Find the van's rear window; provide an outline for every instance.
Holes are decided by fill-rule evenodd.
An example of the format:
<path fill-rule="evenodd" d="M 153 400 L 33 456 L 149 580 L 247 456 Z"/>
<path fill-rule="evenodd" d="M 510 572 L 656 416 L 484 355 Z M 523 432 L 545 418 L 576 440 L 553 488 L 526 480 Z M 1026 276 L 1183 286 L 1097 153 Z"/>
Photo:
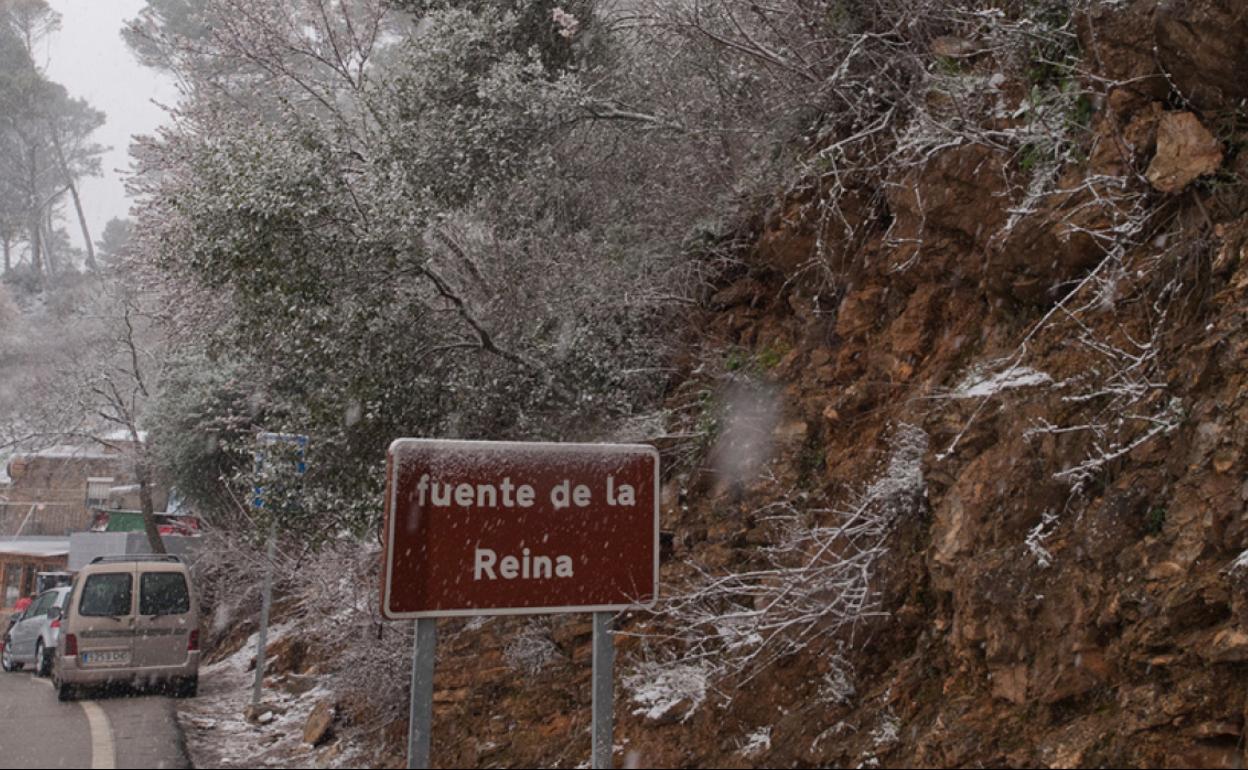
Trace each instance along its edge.
<path fill-rule="evenodd" d="M 84 616 L 115 616 L 131 614 L 132 592 L 132 575 L 128 573 L 102 573 L 89 576 L 85 583 L 78 613 Z"/>
<path fill-rule="evenodd" d="M 140 615 L 174 615 L 187 613 L 190 609 L 190 600 L 185 579 L 181 572 L 149 572 L 141 575 L 140 582 Z"/>

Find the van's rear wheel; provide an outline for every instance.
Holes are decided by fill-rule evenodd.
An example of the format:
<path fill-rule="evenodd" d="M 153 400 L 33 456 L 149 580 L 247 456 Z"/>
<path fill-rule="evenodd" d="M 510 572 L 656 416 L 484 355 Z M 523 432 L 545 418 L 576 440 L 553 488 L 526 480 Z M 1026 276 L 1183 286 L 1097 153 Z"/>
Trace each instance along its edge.
<path fill-rule="evenodd" d="M 198 679 L 197 675 L 178 680 L 175 689 L 175 697 L 182 698 L 190 698 L 195 697 L 197 693 Z"/>
<path fill-rule="evenodd" d="M 74 700 L 76 697 L 76 692 L 73 686 L 63 681 L 56 682 L 56 687 L 58 700 L 64 702 Z"/>

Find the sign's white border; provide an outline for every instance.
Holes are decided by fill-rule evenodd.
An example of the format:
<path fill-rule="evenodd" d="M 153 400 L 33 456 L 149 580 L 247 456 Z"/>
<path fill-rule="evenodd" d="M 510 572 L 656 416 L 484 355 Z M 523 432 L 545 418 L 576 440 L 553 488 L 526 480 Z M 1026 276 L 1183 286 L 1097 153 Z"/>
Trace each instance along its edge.
<path fill-rule="evenodd" d="M 478 447 L 503 450 L 518 449 L 572 449 L 589 453 L 622 454 L 650 454 L 654 460 L 653 529 L 653 580 L 650 601 L 643 603 L 536 607 L 451 609 L 419 612 L 394 612 L 390 607 L 396 528 L 393 519 L 397 511 L 397 476 L 390 479 L 389 519 L 383 523 L 387 527 L 386 562 L 383 566 L 383 593 L 382 614 L 386 619 L 397 620 L 426 618 L 615 611 L 653 607 L 658 599 L 660 554 L 660 458 L 658 450 L 653 446 L 642 444 L 591 444 L 548 442 L 510 442 L 403 438 L 392 441 L 387 452 L 388 467 L 397 450 L 407 445 L 472 451 Z"/>

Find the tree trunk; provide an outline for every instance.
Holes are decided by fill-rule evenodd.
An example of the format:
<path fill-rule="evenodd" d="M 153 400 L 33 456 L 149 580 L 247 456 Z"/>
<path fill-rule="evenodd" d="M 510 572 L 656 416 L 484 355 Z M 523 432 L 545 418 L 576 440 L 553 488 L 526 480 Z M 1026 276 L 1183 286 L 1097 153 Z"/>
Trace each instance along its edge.
<path fill-rule="evenodd" d="M 50 206 L 44 217 L 42 242 L 43 246 L 45 274 L 48 278 L 52 278 L 58 274 L 59 270 L 58 257 L 54 247 L 55 241 L 51 208 Z"/>
<path fill-rule="evenodd" d="M 37 287 L 42 288 L 43 284 L 43 265 L 41 228 L 37 211 L 31 221 L 30 237 L 31 257 L 31 263 Z"/>
<path fill-rule="evenodd" d="M 37 160 L 35 148 L 31 146 L 28 152 L 29 194 L 29 233 L 32 269 L 34 273 L 37 287 L 42 288 L 43 282 L 43 265 L 42 261 L 40 216 L 41 210 L 38 193 L 37 176 Z"/>
<path fill-rule="evenodd" d="M 86 255 L 85 267 L 88 271 L 96 272 L 96 262 L 93 244 L 91 240 L 87 223 L 74 177 L 73 177 L 67 164 L 55 126 L 49 123 L 49 128 L 56 154 L 74 203 L 83 236 Z"/>
<path fill-rule="evenodd" d="M 79 194 L 75 183 L 71 179 L 69 186 L 81 228 L 85 246 L 85 268 L 91 272 L 96 272 L 97 268 L 94 247 L 91 240 L 86 219 L 81 203 Z"/>
<path fill-rule="evenodd" d="M 150 468 L 144 456 L 144 450 L 136 445 L 136 452 L 140 453 L 136 461 L 135 473 L 139 484 L 140 504 L 145 530 L 152 552 L 156 554 L 163 554 L 167 553 L 162 537 L 159 532 L 155 516 L 151 487 Z"/>

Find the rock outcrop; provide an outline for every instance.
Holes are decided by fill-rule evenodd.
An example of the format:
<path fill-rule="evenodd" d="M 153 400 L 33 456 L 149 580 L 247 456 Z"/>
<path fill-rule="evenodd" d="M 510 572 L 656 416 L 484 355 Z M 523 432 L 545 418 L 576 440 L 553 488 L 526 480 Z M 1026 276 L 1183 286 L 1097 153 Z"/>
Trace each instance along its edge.
<path fill-rule="evenodd" d="M 1163 114 L 1157 129 L 1156 152 L 1145 174 L 1154 188 L 1165 193 L 1179 193 L 1198 178 L 1215 171 L 1222 165 L 1223 153 L 1219 142 L 1200 122 L 1196 116 L 1189 112 Z"/>

